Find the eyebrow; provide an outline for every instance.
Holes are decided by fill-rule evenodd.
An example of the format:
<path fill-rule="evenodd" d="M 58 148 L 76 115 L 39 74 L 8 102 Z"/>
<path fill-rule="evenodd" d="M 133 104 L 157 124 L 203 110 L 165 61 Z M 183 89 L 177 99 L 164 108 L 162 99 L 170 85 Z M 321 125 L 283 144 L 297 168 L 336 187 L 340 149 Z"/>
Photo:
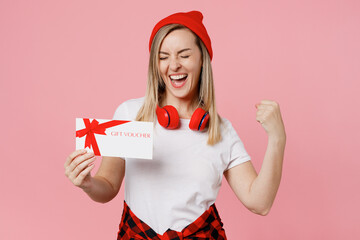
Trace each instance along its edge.
<path fill-rule="evenodd" d="M 185 51 L 192 50 L 190 48 L 186 48 L 184 49 L 183 49 L 179 51 L 178 50 L 178 54 L 179 54 Z M 158 53 L 162 54 L 169 55 L 169 53 L 161 51 Z"/>

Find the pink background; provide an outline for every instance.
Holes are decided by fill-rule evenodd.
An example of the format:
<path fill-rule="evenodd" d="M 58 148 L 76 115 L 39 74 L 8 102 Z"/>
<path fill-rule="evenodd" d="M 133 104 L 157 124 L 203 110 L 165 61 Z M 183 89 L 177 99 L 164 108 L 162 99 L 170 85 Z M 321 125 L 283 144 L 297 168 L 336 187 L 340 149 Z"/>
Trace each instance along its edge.
<path fill-rule="evenodd" d="M 264 98 L 279 101 L 287 133 L 287 141 L 282 180 L 277 198 L 269 215 L 264 217 L 249 212 L 237 199 L 224 179 L 217 201 L 217 205 L 229 239 L 277 239 L 360 239 L 359 221 L 360 223 L 359 158 L 354 151 L 360 149 L 359 133 L 360 103 L 356 94 L 360 88 L 360 2 L 356 0 L 256 1 L 183 1 L 179 2 L 161 1 L 11 1 L 1 0 L 0 5 L 0 64 L 1 154 L 0 181 L 1 186 L 0 209 L 0 239 L 115 239 L 123 205 L 123 189 L 111 203 L 101 204 L 92 201 L 79 189 L 73 186 L 64 174 L 63 165 L 68 154 L 75 150 L 75 117 L 111 118 L 117 106 L 125 100 L 143 96 L 145 91 L 148 57 L 148 41 L 152 28 L 159 19 L 178 11 L 201 10 L 205 17 L 204 22 L 212 39 L 214 52 L 213 66 L 216 85 L 217 104 L 221 115 L 231 120 L 250 155 L 257 170 L 261 167 L 267 143 L 266 133 L 255 119 L 255 104 Z"/>

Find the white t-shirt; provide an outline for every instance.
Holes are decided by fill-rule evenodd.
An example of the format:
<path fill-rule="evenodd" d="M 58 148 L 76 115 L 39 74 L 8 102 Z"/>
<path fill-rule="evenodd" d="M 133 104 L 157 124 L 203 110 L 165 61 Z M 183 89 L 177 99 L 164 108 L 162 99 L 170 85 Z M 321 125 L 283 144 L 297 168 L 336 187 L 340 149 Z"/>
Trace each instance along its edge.
<path fill-rule="evenodd" d="M 207 145 L 208 133 L 189 130 L 190 119 L 180 119 L 181 126 L 175 130 L 168 130 L 159 125 L 157 121 L 154 123 L 153 160 L 138 159 L 126 159 L 125 178 L 125 201 L 136 216 L 150 226 L 153 230 L 161 235 L 169 229 L 180 231 L 195 220 L 215 202 L 221 185 L 224 171 L 244 162 L 249 161 L 250 157 L 246 151 L 242 142 L 229 121 L 223 118 L 223 123 L 221 129 L 222 141 L 212 146 Z M 121 120 L 135 120 L 138 111 L 143 104 L 144 98 L 139 98 L 126 101 L 118 107 L 114 115 L 114 119 Z"/>

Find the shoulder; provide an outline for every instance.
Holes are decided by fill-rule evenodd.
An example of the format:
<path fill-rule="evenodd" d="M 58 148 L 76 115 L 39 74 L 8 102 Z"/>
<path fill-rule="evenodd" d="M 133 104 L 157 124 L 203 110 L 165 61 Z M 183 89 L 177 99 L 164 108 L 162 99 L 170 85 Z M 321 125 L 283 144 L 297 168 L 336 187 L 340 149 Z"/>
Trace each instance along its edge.
<path fill-rule="evenodd" d="M 221 128 L 220 126 L 221 131 L 221 135 L 224 142 L 227 143 L 237 141 L 241 140 L 237 132 L 232 123 L 228 119 L 221 117 Z"/>
<path fill-rule="evenodd" d="M 233 167 L 238 164 L 242 163 L 251 159 L 245 148 L 245 146 L 237 132 L 230 121 L 226 119 L 222 118 L 222 143 L 227 147 L 225 148 L 229 150 L 229 163 L 226 169 L 229 169 Z"/>
<path fill-rule="evenodd" d="M 137 113 L 143 104 L 144 102 L 144 97 L 139 98 L 131 99 L 130 99 L 120 104 L 115 111 L 113 119 L 130 120 L 134 120 L 136 117 Z"/>
<path fill-rule="evenodd" d="M 146 97 L 142 97 L 140 98 L 130 99 L 126 101 L 119 105 L 121 106 L 118 107 L 126 107 L 131 110 L 134 109 L 140 108 L 143 104 L 144 102 L 144 98 Z"/>
<path fill-rule="evenodd" d="M 225 135 L 230 133 L 234 131 L 235 131 L 235 130 L 231 122 L 227 119 L 223 117 L 221 117 L 221 125 L 220 127 L 222 135 L 225 134 Z"/>

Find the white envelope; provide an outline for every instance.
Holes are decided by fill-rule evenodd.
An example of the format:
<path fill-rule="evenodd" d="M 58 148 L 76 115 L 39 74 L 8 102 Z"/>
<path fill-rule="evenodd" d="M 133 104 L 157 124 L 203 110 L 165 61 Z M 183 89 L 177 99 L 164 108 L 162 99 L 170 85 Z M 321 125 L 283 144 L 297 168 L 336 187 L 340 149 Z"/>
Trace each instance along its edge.
<path fill-rule="evenodd" d="M 153 151 L 153 122 L 127 121 L 99 119 L 76 118 L 76 149 L 83 149 L 87 147 L 92 149 L 96 156 L 106 156 L 135 158 L 152 159 Z"/>

